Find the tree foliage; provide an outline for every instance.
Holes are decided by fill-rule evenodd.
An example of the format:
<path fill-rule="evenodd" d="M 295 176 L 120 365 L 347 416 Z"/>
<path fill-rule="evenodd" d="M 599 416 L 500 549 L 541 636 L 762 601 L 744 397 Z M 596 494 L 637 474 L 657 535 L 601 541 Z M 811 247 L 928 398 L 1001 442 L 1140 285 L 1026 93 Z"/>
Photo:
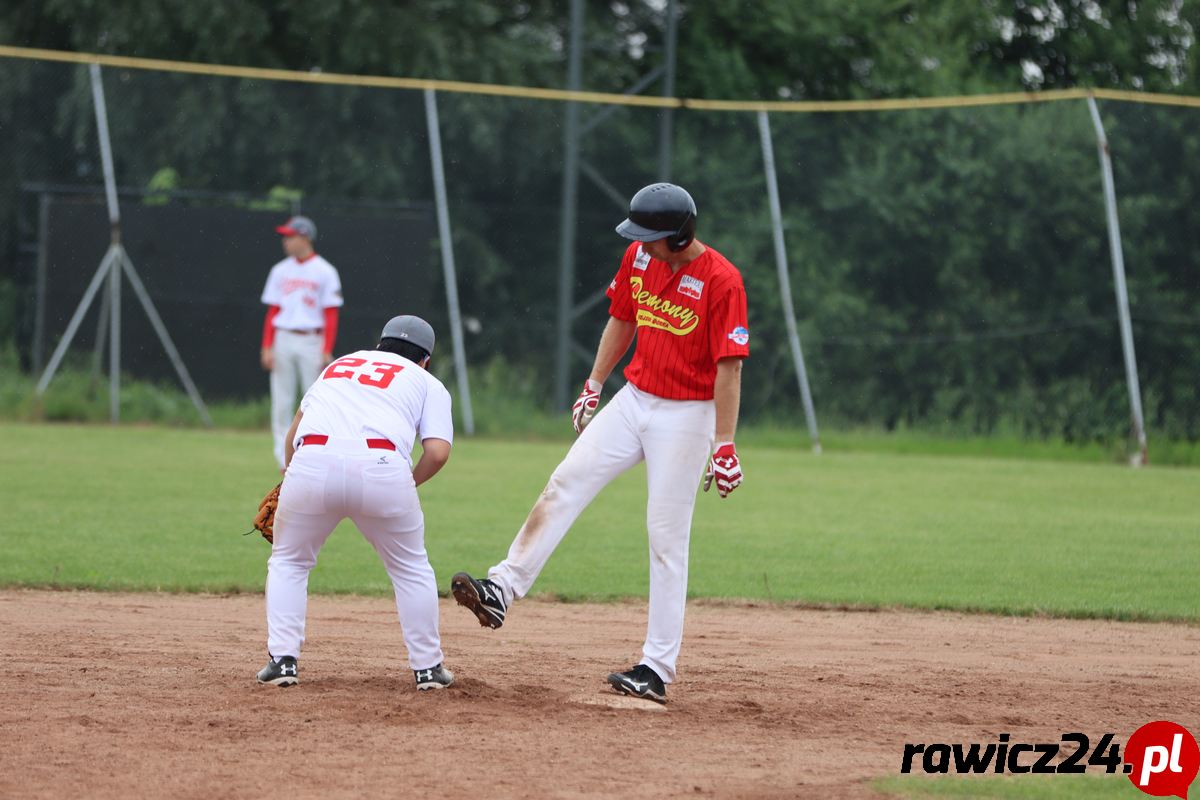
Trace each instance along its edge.
<path fill-rule="evenodd" d="M 1077 102 L 1023 107 L 836 115 L 772 115 L 796 306 L 819 413 L 844 421 L 1100 438 L 1122 435 L 1127 411 L 1094 137 L 1085 106 Z M 1194 39 L 1200 8 L 1177 0 L 1028 0 L 918 3 L 899 0 L 708 0 L 680 3 L 677 96 L 768 100 L 886 98 L 1087 87 L 1185 93 L 1198 90 Z M 0 14 L 0 43 L 248 66 L 558 87 L 566 83 L 566 5 L 545 0 L 388 3 L 365 0 L 217 0 L 208 4 L 45 0 L 10 4 Z M 281 185 L 300 187 L 307 196 L 428 202 L 432 192 L 421 94 L 106 69 L 106 84 L 120 182 L 163 192 L 164 185 L 261 194 Z M 480 323 L 468 346 L 473 361 L 501 356 L 547 375 L 553 347 L 561 205 L 564 107 L 556 103 L 441 92 L 439 100 L 464 312 Z M 1152 430 L 1200 439 L 1198 283 L 1194 262 L 1200 228 L 1194 201 L 1200 176 L 1196 111 L 1104 103 L 1114 157 L 1141 372 Z M 798 410 L 776 279 L 755 116 L 675 112 L 673 175 L 699 198 L 703 237 L 742 266 L 751 291 L 755 356 L 747 365 L 746 407 L 749 414 L 794 416 Z M 99 182 L 88 77 L 82 67 L 0 61 L 0 182 L 0 250 L 10 279 L 30 283 L 19 259 L 14 190 L 21 181 Z M 658 110 L 585 106 L 582 118 L 608 114 L 582 143 L 576 298 L 582 301 L 607 285 L 622 243 L 610 231 L 621 215 L 620 199 L 657 176 Z M 664 49 L 664 0 L 586 0 L 584 88 L 620 93 L 659 66 Z M 574 329 L 586 344 L 604 321 L 603 305 L 595 305 Z"/>

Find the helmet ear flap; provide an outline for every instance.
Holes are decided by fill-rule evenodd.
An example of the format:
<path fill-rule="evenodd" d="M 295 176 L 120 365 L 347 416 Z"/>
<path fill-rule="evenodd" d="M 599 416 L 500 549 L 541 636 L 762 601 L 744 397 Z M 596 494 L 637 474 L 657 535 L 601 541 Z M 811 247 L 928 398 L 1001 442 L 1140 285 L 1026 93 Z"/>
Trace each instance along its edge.
<path fill-rule="evenodd" d="M 696 216 L 689 213 L 687 217 L 679 228 L 667 241 L 668 249 L 673 252 L 678 252 L 684 250 L 691 244 L 695 237 Z"/>

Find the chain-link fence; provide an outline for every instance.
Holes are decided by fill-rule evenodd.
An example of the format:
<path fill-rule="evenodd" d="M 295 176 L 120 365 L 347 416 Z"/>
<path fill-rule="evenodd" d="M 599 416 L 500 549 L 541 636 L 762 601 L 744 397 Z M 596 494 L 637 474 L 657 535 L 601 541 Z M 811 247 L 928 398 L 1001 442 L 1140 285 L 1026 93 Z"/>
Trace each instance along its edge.
<path fill-rule="evenodd" d="M 879 110 L 770 110 L 792 300 L 817 412 L 825 423 L 1113 439 L 1127 434 L 1130 416 L 1096 141 L 1082 93 L 1055 101 Z M 347 296 L 340 347 L 357 347 L 393 311 L 425 314 L 444 332 L 449 323 L 434 217 L 434 186 L 422 85 L 329 85 L 304 82 L 304 76 L 196 74 L 109 64 L 104 73 L 117 183 L 125 190 L 123 238 L 156 300 L 180 306 L 163 317 L 179 338 L 209 337 L 210 360 L 254 366 L 262 314 L 256 295 L 279 248 L 268 222 L 300 206 L 324 227 L 317 248 L 341 269 Z M 495 88 L 454 86 L 436 93 L 466 359 L 474 372 L 516 376 L 505 386 L 546 407 L 554 396 L 564 250 L 564 101 Z M 106 244 L 99 155 L 86 65 L 8 56 L 0 59 L 0 182 L 0 247 L 5 273 L 19 289 L 18 342 L 30 369 L 60 337 L 87 270 L 63 265 L 102 257 Z M 1196 266 L 1200 134 L 1196 107 L 1122 99 L 1099 102 L 1113 154 L 1139 375 L 1150 435 L 1200 439 L 1200 273 Z M 674 111 L 672 180 L 689 188 L 700 206 L 699 237 L 740 266 L 749 290 L 753 354 L 743 373 L 744 416 L 804 422 L 781 300 L 757 107 L 705 108 L 686 102 Z M 604 100 L 582 103 L 570 316 L 572 385 L 585 374 L 607 311 L 602 296 L 626 244 L 613 231 L 635 189 L 656 179 L 661 108 Z M 186 297 L 201 287 L 219 287 L 229 303 L 198 314 Z M 205 387 L 220 397 L 250 378 Z M 148 358 L 129 362 L 131 371 L 156 369 Z"/>

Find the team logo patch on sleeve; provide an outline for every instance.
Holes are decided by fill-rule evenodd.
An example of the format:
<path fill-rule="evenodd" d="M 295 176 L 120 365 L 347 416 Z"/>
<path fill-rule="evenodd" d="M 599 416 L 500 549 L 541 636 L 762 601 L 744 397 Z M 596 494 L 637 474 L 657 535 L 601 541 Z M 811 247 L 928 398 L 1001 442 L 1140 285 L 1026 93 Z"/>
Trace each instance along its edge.
<path fill-rule="evenodd" d="M 744 346 L 748 343 L 750 336 L 748 329 L 739 325 L 727 334 L 728 339 L 740 346 Z"/>
<path fill-rule="evenodd" d="M 636 270 L 640 270 L 644 271 L 647 267 L 651 258 L 649 254 L 647 253 L 639 246 L 632 268 Z"/>
<path fill-rule="evenodd" d="M 703 291 L 704 281 L 692 276 L 686 275 L 681 278 L 679 289 L 680 293 L 695 299 L 700 299 Z"/>

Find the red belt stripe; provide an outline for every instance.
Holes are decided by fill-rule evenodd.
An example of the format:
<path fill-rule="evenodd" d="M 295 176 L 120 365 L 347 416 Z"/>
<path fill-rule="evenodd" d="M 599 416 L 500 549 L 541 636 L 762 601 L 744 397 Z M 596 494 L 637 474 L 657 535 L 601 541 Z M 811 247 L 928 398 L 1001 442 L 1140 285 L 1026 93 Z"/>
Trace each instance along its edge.
<path fill-rule="evenodd" d="M 364 441 L 369 449 L 382 449 L 395 451 L 396 447 L 390 440 L 377 438 L 369 438 Z M 328 442 L 329 436 L 318 434 L 309 434 L 301 437 L 301 445 L 324 445 Z"/>

